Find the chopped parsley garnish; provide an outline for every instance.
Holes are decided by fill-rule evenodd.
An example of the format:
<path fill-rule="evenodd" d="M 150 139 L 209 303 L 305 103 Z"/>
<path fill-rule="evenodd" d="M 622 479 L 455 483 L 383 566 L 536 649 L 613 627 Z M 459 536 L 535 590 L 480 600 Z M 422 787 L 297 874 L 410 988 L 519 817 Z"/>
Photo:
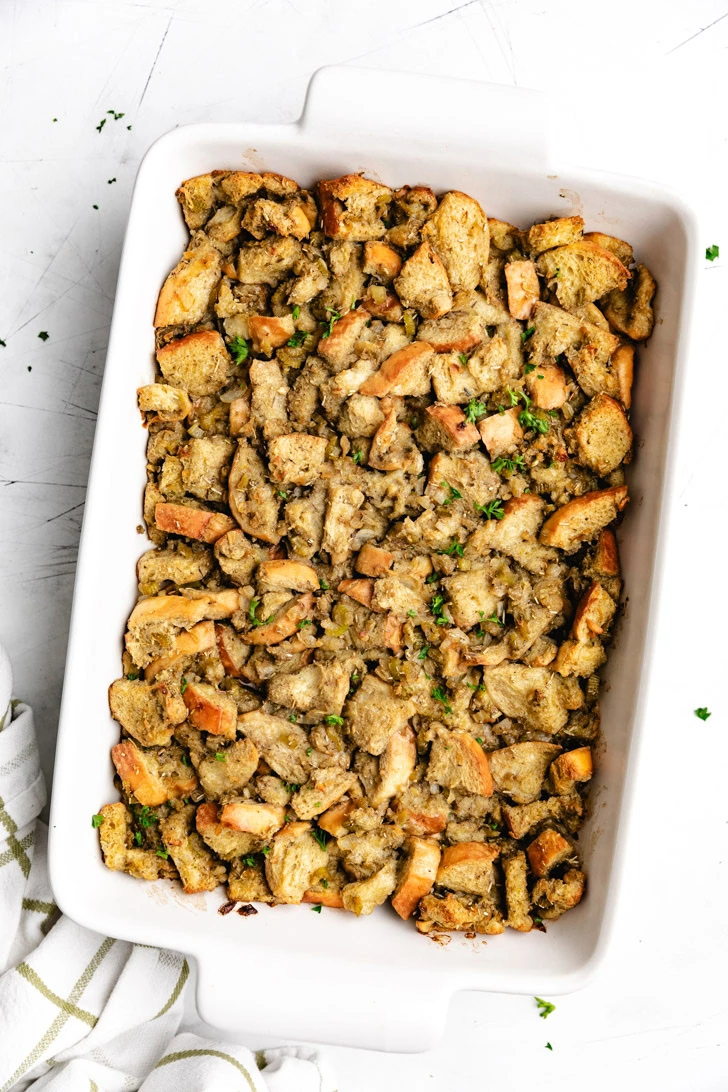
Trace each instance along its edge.
<path fill-rule="evenodd" d="M 190 760 L 188 756 L 188 755 L 183 753 L 181 756 L 181 761 L 184 766 L 189 767 L 190 765 Z"/>
<path fill-rule="evenodd" d="M 243 858 L 243 863 L 248 867 L 256 867 L 256 858 L 252 855 L 248 855 Z"/>
<path fill-rule="evenodd" d="M 360 465 L 362 461 L 363 457 L 363 453 L 359 448 L 352 453 L 352 460 L 355 465 Z"/>
<path fill-rule="evenodd" d="M 311 907 L 312 911 L 320 914 L 322 909 L 322 905 L 320 904 L 316 904 Z"/>
<path fill-rule="evenodd" d="M 411 609 L 407 611 L 407 617 L 413 618 L 416 617 L 416 611 L 412 609 Z"/>
<path fill-rule="evenodd" d="M 694 710 L 696 716 L 703 721 L 705 721 L 712 715 L 706 707 L 702 707 Z"/>
<path fill-rule="evenodd" d="M 533 429 L 541 434 L 546 434 L 549 430 L 549 422 L 542 417 L 535 414 L 528 409 L 524 409 L 519 415 L 518 420 L 522 427 L 528 429 Z"/>
<path fill-rule="evenodd" d="M 292 317 L 294 321 L 298 319 L 300 315 L 300 305 L 294 305 L 292 312 Z"/>
<path fill-rule="evenodd" d="M 714 260 L 719 257 L 720 251 L 718 245 L 714 244 L 707 248 L 706 247 L 705 255 L 706 259 L 712 262 Z"/>
<path fill-rule="evenodd" d="M 502 520 L 504 517 L 504 510 L 502 501 L 497 499 L 482 505 L 475 503 L 474 507 L 476 511 L 484 515 L 488 519 L 493 519 Z"/>
<path fill-rule="evenodd" d="M 341 314 L 337 311 L 331 308 L 325 308 L 330 317 L 321 324 L 326 328 L 324 332 L 321 336 L 322 339 L 326 339 L 332 334 L 335 323 L 341 318 Z"/>
<path fill-rule="evenodd" d="M 146 829 L 158 821 L 158 816 L 152 812 L 150 806 L 142 806 L 137 816 L 138 821 L 140 826 Z"/>
<path fill-rule="evenodd" d="M 267 857 L 270 853 L 270 847 L 266 845 L 267 846 L 263 846 L 261 850 L 261 854 L 265 857 Z"/>
<path fill-rule="evenodd" d="M 501 473 L 504 471 L 510 473 L 514 472 L 517 468 L 522 470 L 526 469 L 524 457 L 519 454 L 512 459 L 508 459 L 498 456 L 491 464 L 491 468 L 497 473 Z"/>
<path fill-rule="evenodd" d="M 235 364 L 240 365 L 246 360 L 249 354 L 250 348 L 247 341 L 243 338 L 239 337 L 235 337 L 230 343 L 228 348 Z"/>
<path fill-rule="evenodd" d="M 102 825 L 104 821 L 104 816 L 99 813 L 92 815 L 92 826 L 95 830 Z"/>
<path fill-rule="evenodd" d="M 334 725 L 339 726 L 344 724 L 344 718 L 340 716 L 332 714 L 329 714 L 324 717 L 325 722 L 330 725 Z"/>
<path fill-rule="evenodd" d="M 444 507 L 451 504 L 453 500 L 462 498 L 462 494 L 458 490 L 453 487 L 446 481 L 441 481 L 440 486 L 449 492 L 448 498 L 443 503 Z"/>
<path fill-rule="evenodd" d="M 521 336 L 522 342 L 526 341 L 533 335 L 535 331 L 535 327 L 531 326 L 524 331 L 522 331 Z"/>
<path fill-rule="evenodd" d="M 298 331 L 287 340 L 287 346 L 292 347 L 300 347 L 307 339 L 310 335 L 305 331 Z"/>
<path fill-rule="evenodd" d="M 167 849 L 160 849 L 162 848 L 156 850 L 156 855 L 161 858 L 168 859 L 169 853 Z"/>
<path fill-rule="evenodd" d="M 510 404 L 511 407 L 514 407 L 518 405 L 522 392 L 519 390 L 515 390 L 507 387 L 507 392 L 509 396 Z"/>
<path fill-rule="evenodd" d="M 479 691 L 483 691 L 485 688 L 484 684 L 478 684 L 466 682 L 465 685 L 467 688 L 475 692 Z"/>
<path fill-rule="evenodd" d="M 350 306 L 350 310 L 355 310 L 357 306 L 357 302 L 356 298 L 352 298 L 351 304 Z"/>
<path fill-rule="evenodd" d="M 49 333 L 46 331 L 42 331 L 37 334 L 38 338 L 45 342 L 49 339 Z"/>
<path fill-rule="evenodd" d="M 315 826 L 312 830 L 313 835 L 320 846 L 323 850 L 325 848 L 328 841 L 328 834 L 319 828 Z"/>
<path fill-rule="evenodd" d="M 329 881 L 326 879 L 322 879 L 321 882 L 321 886 L 326 890 L 328 889 L 329 885 Z"/>
<path fill-rule="evenodd" d="M 286 491 L 280 490 L 276 490 L 276 496 L 277 496 L 281 499 L 286 500 L 288 499 L 288 495 Z"/>
<path fill-rule="evenodd" d="M 321 590 L 325 591 L 330 589 L 330 585 L 324 578 L 320 578 L 319 583 Z"/>
<path fill-rule="evenodd" d="M 538 997 L 534 998 L 539 1008 L 539 1016 L 542 1018 L 546 1018 L 549 1014 L 555 1010 L 555 1005 Z"/>
<path fill-rule="evenodd" d="M 266 619 L 260 619 L 256 617 L 256 612 L 262 600 L 254 598 L 251 602 L 248 613 L 249 613 L 249 618 L 253 627 L 257 627 L 265 624 L 270 621 L 270 616 Z"/>
<path fill-rule="evenodd" d="M 97 126 L 96 131 L 100 133 L 105 125 L 107 120 L 106 118 L 103 118 Z"/>
<path fill-rule="evenodd" d="M 426 577 L 425 582 L 427 584 L 433 584 L 438 582 L 440 578 L 439 574 L 433 572 Z"/>
<path fill-rule="evenodd" d="M 312 625 L 312 621 L 309 619 L 303 619 L 297 623 L 297 628 L 300 630 Z"/>
<path fill-rule="evenodd" d="M 492 615 L 483 620 L 494 623 L 502 627 L 504 626 L 504 622 L 500 619 L 495 611 L 494 611 Z"/>
<path fill-rule="evenodd" d="M 312 752 L 312 748 L 310 747 L 309 746 L 306 750 L 306 756 L 309 757 L 311 756 Z"/>
<path fill-rule="evenodd" d="M 475 399 L 471 399 L 466 406 L 465 415 L 467 421 L 472 424 L 475 424 L 480 417 L 484 416 L 487 412 L 487 406 L 482 402 Z"/>
<path fill-rule="evenodd" d="M 133 840 L 137 846 L 141 846 L 142 842 L 142 833 L 138 831 L 134 833 Z"/>
<path fill-rule="evenodd" d="M 464 553 L 463 547 L 457 540 L 453 540 L 449 547 L 436 551 L 440 554 L 445 554 L 449 556 L 454 556 L 463 557 Z"/>
<path fill-rule="evenodd" d="M 536 366 L 530 363 L 526 363 L 524 366 L 524 371 L 526 375 L 530 374 L 534 371 Z"/>
<path fill-rule="evenodd" d="M 430 645 L 425 645 L 420 651 L 417 658 L 420 661 L 424 661 L 427 657 L 429 651 Z"/>
<path fill-rule="evenodd" d="M 93 209 L 98 210 L 99 208 L 100 207 L 96 204 L 92 205 L 92 207 Z"/>
<path fill-rule="evenodd" d="M 138 679 L 139 675 L 137 672 L 131 672 L 126 674 L 126 679 L 130 681 L 134 681 L 134 680 Z"/>
<path fill-rule="evenodd" d="M 291 713 L 288 718 L 288 720 L 292 723 L 296 723 L 297 719 L 295 713 Z"/>
<path fill-rule="evenodd" d="M 117 182 L 117 180 L 115 176 L 114 178 L 107 180 L 107 184 L 112 184 Z"/>
<path fill-rule="evenodd" d="M 431 695 L 434 700 L 442 704 L 445 714 L 448 715 L 452 714 L 452 708 L 449 702 L 447 693 L 443 686 L 438 686 L 432 689 Z"/>
<path fill-rule="evenodd" d="M 480 737 L 476 737 L 476 741 L 479 745 L 483 746 L 484 742 L 482 738 Z"/>
<path fill-rule="evenodd" d="M 437 625 L 450 625 L 449 620 L 443 613 L 444 596 L 439 593 L 434 596 L 430 603 L 430 610 L 434 617 Z"/>
<path fill-rule="evenodd" d="M 6 347 L 6 341 L 2 339 L 0 339 L 0 347 Z"/>
<path fill-rule="evenodd" d="M 468 358 L 466 353 L 461 353 L 457 355 L 460 362 L 463 366 L 466 366 L 468 362 Z"/>
<path fill-rule="evenodd" d="M 227 757 L 224 752 L 216 752 L 215 759 L 220 762 L 226 762 Z"/>
<path fill-rule="evenodd" d="M 116 122 L 126 115 L 122 112 L 118 112 L 118 113 L 113 110 L 108 110 L 106 115 L 111 115 Z"/>
<path fill-rule="evenodd" d="M 547 1042 L 545 1045 L 545 1049 L 547 1049 L 551 1051 L 553 1051 L 553 1048 L 550 1042 Z"/>
<path fill-rule="evenodd" d="M 182 675 L 180 685 L 180 694 L 184 694 L 188 686 L 188 682 L 186 678 Z"/>

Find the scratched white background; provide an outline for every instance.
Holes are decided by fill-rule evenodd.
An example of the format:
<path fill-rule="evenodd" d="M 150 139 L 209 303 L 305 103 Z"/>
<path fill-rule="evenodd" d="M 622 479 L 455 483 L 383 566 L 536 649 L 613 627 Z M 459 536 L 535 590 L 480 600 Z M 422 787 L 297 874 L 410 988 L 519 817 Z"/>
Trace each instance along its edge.
<path fill-rule="evenodd" d="M 55 0 L 0 0 L 0 340 L 0 518 L 0 637 L 13 657 L 18 691 L 35 705 L 46 772 L 50 778 L 79 530 L 120 249 L 133 179 L 140 157 L 153 139 L 175 125 L 206 120 L 291 121 L 299 114 L 310 73 L 323 64 L 342 63 L 473 78 L 560 92 L 574 101 L 561 107 L 559 126 L 578 140 L 581 162 L 666 181 L 683 190 L 701 217 L 702 246 L 718 243 L 728 257 L 725 192 L 728 175 L 728 15 L 724 0 L 614 0 L 608 5 L 579 0 L 357 0 Z M 727 277 L 723 259 L 701 264 L 700 299 L 686 400 L 655 684 L 649 706 L 649 741 L 641 772 L 638 823 L 633 834 L 614 947 L 599 979 L 582 993 L 558 1000 L 556 1012 L 543 1022 L 531 999 L 464 993 L 454 999 L 443 1044 L 431 1054 L 412 1058 L 333 1049 L 342 1092 L 556 1090 L 579 1079 L 595 1090 L 646 1087 L 668 1092 L 723 1092 L 728 1088 L 726 966 L 728 907 L 725 865 L 727 736 L 725 690 L 725 565 L 726 497 L 724 467 Z M 705 724 L 691 714 L 699 704 L 714 711 Z"/>

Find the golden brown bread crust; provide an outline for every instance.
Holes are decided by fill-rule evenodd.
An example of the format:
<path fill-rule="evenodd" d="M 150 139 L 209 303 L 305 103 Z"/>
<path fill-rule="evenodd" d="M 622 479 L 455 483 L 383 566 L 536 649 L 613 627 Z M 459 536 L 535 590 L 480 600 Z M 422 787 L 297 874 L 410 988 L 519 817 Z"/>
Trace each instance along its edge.
<path fill-rule="evenodd" d="M 156 317 L 157 381 L 137 391 L 148 438 L 144 517 L 153 546 L 138 563 L 139 599 L 129 618 L 121 677 L 110 688 L 110 707 L 122 734 L 112 753 L 123 802 L 101 809 L 101 844 L 108 866 L 142 878 L 177 877 L 186 891 L 207 891 L 227 880 L 229 899 L 315 904 L 366 916 L 387 900 L 424 935 L 445 927 L 492 935 L 558 917 L 581 900 L 585 887 L 578 842 L 599 726 L 597 670 L 604 661 L 622 584 L 614 528 L 628 497 L 623 473 L 633 446 L 629 414 L 635 369 L 634 344 L 652 330 L 655 282 L 624 240 L 585 230 L 577 215 L 519 227 L 487 216 L 474 196 L 419 187 L 395 189 L 356 174 L 322 181 L 312 195 L 282 175 L 228 170 L 188 178 L 177 194 L 192 236 L 160 294 Z"/>

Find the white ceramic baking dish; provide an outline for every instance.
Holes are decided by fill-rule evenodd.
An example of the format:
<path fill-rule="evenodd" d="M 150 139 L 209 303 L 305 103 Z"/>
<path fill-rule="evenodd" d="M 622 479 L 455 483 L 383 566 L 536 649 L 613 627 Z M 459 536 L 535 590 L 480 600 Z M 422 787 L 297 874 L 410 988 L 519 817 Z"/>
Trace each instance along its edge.
<path fill-rule="evenodd" d="M 223 1028 L 383 1049 L 416 1051 L 432 1046 L 444 1024 L 449 999 L 456 990 L 473 989 L 552 995 L 581 988 L 603 959 L 617 893 L 630 801 L 634 794 L 637 742 L 646 733 L 643 718 L 662 500 L 670 463 L 668 444 L 674 390 L 684 365 L 697 243 L 693 217 L 673 195 L 638 181 L 585 172 L 549 161 L 548 119 L 534 93 L 470 83 L 330 68 L 314 76 L 301 122 L 293 125 L 205 124 L 174 130 L 151 147 L 139 171 L 124 246 L 93 455 L 79 559 L 59 733 L 51 818 L 50 862 L 53 888 L 60 907 L 79 923 L 116 937 L 180 950 L 198 960 L 198 1003 L 202 1019 Z M 489 214 L 523 225 L 553 214 L 583 213 L 588 226 L 627 238 L 659 279 L 659 324 L 640 360 L 632 418 L 639 445 L 629 477 L 632 500 L 619 536 L 629 604 L 607 669 L 603 708 L 603 739 L 592 795 L 592 815 L 580 837 L 589 876 L 588 897 L 563 920 L 541 932 L 472 940 L 456 935 L 446 947 L 421 936 L 385 907 L 366 918 L 302 907 L 261 908 L 256 917 L 217 914 L 224 892 L 186 898 L 170 883 L 145 884 L 104 868 L 89 817 L 115 796 L 109 752 L 119 733 L 107 707 L 107 686 L 118 675 L 124 623 L 136 598 L 135 562 L 148 543 L 139 534 L 146 437 L 136 407 L 135 389 L 153 378 L 153 311 L 159 287 L 178 257 L 187 235 L 173 194 L 181 179 L 220 167 L 279 171 L 305 184 L 359 170 L 393 185 L 427 183 L 438 192 L 457 187 L 477 197 Z"/>

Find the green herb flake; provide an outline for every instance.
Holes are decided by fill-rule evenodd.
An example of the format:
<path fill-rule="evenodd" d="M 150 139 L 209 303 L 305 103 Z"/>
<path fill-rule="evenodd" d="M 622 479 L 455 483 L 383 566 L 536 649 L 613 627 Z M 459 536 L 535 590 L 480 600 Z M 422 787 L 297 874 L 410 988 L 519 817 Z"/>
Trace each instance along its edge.
<path fill-rule="evenodd" d="M 216 752 L 215 759 L 220 762 L 226 762 L 227 757 L 224 752 Z"/>
<path fill-rule="evenodd" d="M 705 721 L 712 715 L 706 707 L 701 707 L 694 710 L 696 716 L 703 721 Z"/>
<path fill-rule="evenodd" d="M 535 327 L 531 326 L 521 333 L 521 339 L 524 344 L 535 332 Z"/>
<path fill-rule="evenodd" d="M 99 208 L 100 207 L 96 204 L 92 205 L 92 207 L 93 209 L 98 210 Z"/>
<path fill-rule="evenodd" d="M 482 505 L 475 503 L 474 507 L 476 511 L 484 515 L 488 519 L 493 519 L 502 520 L 504 517 L 504 510 L 502 501 L 497 499 Z"/>
<path fill-rule="evenodd" d="M 326 591 L 330 589 L 330 585 L 324 578 L 320 578 L 319 585 L 321 590 Z"/>
<path fill-rule="evenodd" d="M 441 625 L 449 625 L 449 619 L 444 615 L 443 610 L 444 599 L 443 594 L 439 593 L 432 597 L 430 604 L 430 610 L 435 620 L 436 624 Z"/>
<path fill-rule="evenodd" d="M 322 339 L 326 339 L 332 334 L 335 323 L 341 318 L 341 314 L 333 308 L 325 308 L 330 317 L 326 321 L 321 324 L 325 327 L 325 329 L 321 336 Z"/>
<path fill-rule="evenodd" d="M 116 177 L 115 177 L 108 180 L 107 179 L 107 184 L 113 184 L 117 182 L 117 181 Z"/>
<path fill-rule="evenodd" d="M 443 686 L 437 686 L 431 691 L 431 695 L 434 700 L 442 704 L 445 714 L 448 715 L 452 714 L 452 708 L 449 702 L 447 693 Z"/>
<path fill-rule="evenodd" d="M 363 457 L 363 452 L 359 449 L 353 452 L 351 457 L 355 465 L 360 465 L 362 461 Z"/>
<path fill-rule="evenodd" d="M 291 713 L 288 718 L 288 720 L 292 723 L 296 723 L 297 718 L 295 713 Z"/>
<path fill-rule="evenodd" d="M 455 488 L 445 481 L 441 481 L 440 485 L 444 489 L 448 491 L 448 498 L 443 503 L 445 507 L 451 504 L 453 500 L 460 499 L 462 498 L 462 494 Z"/>
<path fill-rule="evenodd" d="M 344 718 L 340 716 L 332 714 L 329 714 L 324 717 L 325 722 L 330 725 L 340 726 L 344 724 Z"/>
<path fill-rule="evenodd" d="M 321 882 L 321 886 L 326 890 L 328 890 L 329 886 L 329 881 L 326 879 L 322 879 Z"/>
<path fill-rule="evenodd" d="M 705 255 L 706 259 L 712 262 L 719 257 L 720 251 L 718 245 L 713 244 L 705 250 Z"/>
<path fill-rule="evenodd" d="M 156 850 L 156 854 L 157 856 L 166 860 L 169 856 L 169 853 L 167 849 L 160 849 L 162 848 Z"/>
<path fill-rule="evenodd" d="M 297 348 L 304 344 L 310 335 L 305 331 L 298 331 L 287 340 L 287 346 Z"/>
<path fill-rule="evenodd" d="M 455 540 L 446 548 L 436 552 L 450 556 L 464 557 L 464 550 L 462 545 L 456 540 Z"/>
<path fill-rule="evenodd" d="M 526 375 L 530 374 L 534 371 L 536 366 L 534 364 L 526 363 L 524 366 L 524 371 Z"/>
<path fill-rule="evenodd" d="M 441 576 L 437 573 L 433 572 L 426 577 L 425 582 L 427 584 L 433 584 L 438 582 Z"/>
<path fill-rule="evenodd" d="M 158 822 L 158 816 L 152 812 L 150 806 L 142 806 L 138 814 L 137 818 L 140 826 L 145 829 Z"/>
<path fill-rule="evenodd" d="M 407 617 L 414 618 L 416 617 L 416 611 L 412 609 L 411 609 L 407 611 Z"/>
<path fill-rule="evenodd" d="M 288 499 L 288 495 L 286 491 L 278 490 L 276 492 L 276 496 L 277 496 L 281 499 L 286 500 Z"/>
<path fill-rule="evenodd" d="M 126 679 L 130 681 L 138 680 L 139 676 L 140 675 L 136 672 L 131 672 L 126 674 Z"/>
<path fill-rule="evenodd" d="M 545 1049 L 547 1049 L 551 1051 L 553 1051 L 553 1048 L 550 1042 L 547 1042 L 545 1045 Z"/>
<path fill-rule="evenodd" d="M 504 622 L 500 619 L 495 611 L 490 616 L 484 620 L 488 622 L 494 623 L 502 627 L 504 626 Z"/>
<path fill-rule="evenodd" d="M 95 829 L 99 828 L 104 822 L 104 816 L 98 812 L 97 814 L 92 815 L 92 827 Z"/>
<path fill-rule="evenodd" d="M 316 904 L 311 907 L 312 911 L 320 914 L 322 909 L 322 905 L 320 904 Z"/>
<path fill-rule="evenodd" d="M 306 750 L 306 756 L 309 757 L 311 756 L 312 752 L 312 748 L 310 747 L 309 746 Z"/>
<path fill-rule="evenodd" d="M 539 1009 L 539 1016 L 544 1019 L 555 1010 L 555 1005 L 538 997 L 533 998 L 536 1002 Z"/>
<path fill-rule="evenodd" d="M 105 125 L 107 120 L 106 118 L 102 118 L 100 122 L 96 127 L 96 131 L 100 133 Z"/>
<path fill-rule="evenodd" d="M 137 846 L 141 846 L 142 842 L 142 833 L 138 831 L 134 833 L 133 840 Z"/>
<path fill-rule="evenodd" d="M 468 362 L 468 358 L 466 353 L 461 353 L 457 355 L 460 362 L 463 366 L 466 366 Z"/>
<path fill-rule="evenodd" d="M 429 651 L 430 645 L 425 645 L 420 651 L 417 657 L 418 661 L 424 661 L 427 657 Z"/>
<path fill-rule="evenodd" d="M 487 414 L 487 406 L 482 402 L 472 398 L 468 403 L 465 410 L 465 416 L 467 421 L 472 424 L 475 424 L 479 418 Z"/>
<path fill-rule="evenodd" d="M 241 364 L 249 357 L 250 348 L 247 341 L 243 338 L 236 336 L 229 344 L 228 349 L 236 366 Z"/>
<path fill-rule="evenodd" d="M 520 413 L 518 418 L 519 422 L 524 429 L 532 429 L 541 434 L 546 434 L 549 430 L 549 421 L 531 412 L 530 409 L 525 409 Z"/>
<path fill-rule="evenodd" d="M 314 837 L 322 849 L 326 847 L 328 840 L 328 834 L 318 827 L 313 827 L 312 832 Z"/>
<path fill-rule="evenodd" d="M 303 619 L 297 623 L 297 629 L 301 630 L 313 624 L 310 619 Z"/>
<path fill-rule="evenodd" d="M 189 767 L 190 765 L 190 760 L 188 756 L 188 755 L 183 753 L 181 756 L 181 761 L 184 766 Z"/>
<path fill-rule="evenodd" d="M 267 857 L 270 853 L 270 847 L 266 845 L 267 846 L 263 846 L 261 850 L 261 854 L 265 857 Z"/>
<path fill-rule="evenodd" d="M 255 867 L 257 862 L 253 855 L 248 855 L 243 858 L 244 864 L 248 867 Z"/>
<path fill-rule="evenodd" d="M 270 621 L 270 616 L 266 619 L 260 619 L 256 617 L 256 613 L 261 601 L 260 599 L 253 598 L 250 604 L 248 612 L 252 627 L 257 627 L 265 624 Z"/>
<path fill-rule="evenodd" d="M 185 676 L 181 676 L 180 692 L 183 696 L 188 686 L 188 682 Z"/>
<path fill-rule="evenodd" d="M 113 110 L 107 110 L 107 114 L 112 116 L 115 121 L 118 121 L 126 115 L 122 112 L 118 113 Z"/>
<path fill-rule="evenodd" d="M 292 317 L 294 321 L 298 319 L 300 315 L 300 305 L 294 305 L 292 312 Z"/>
<path fill-rule="evenodd" d="M 44 342 L 48 340 L 50 335 L 47 331 L 40 331 L 37 336 L 40 339 Z"/>

